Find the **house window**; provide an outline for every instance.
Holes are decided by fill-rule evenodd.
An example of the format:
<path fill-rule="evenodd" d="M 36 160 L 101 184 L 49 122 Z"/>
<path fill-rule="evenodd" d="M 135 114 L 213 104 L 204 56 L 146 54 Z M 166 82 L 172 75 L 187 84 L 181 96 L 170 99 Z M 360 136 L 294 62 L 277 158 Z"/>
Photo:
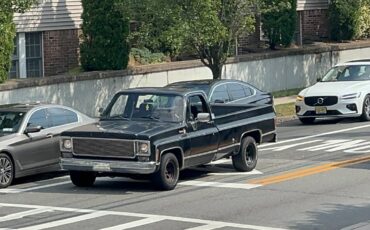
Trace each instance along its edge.
<path fill-rule="evenodd" d="M 19 62 L 18 45 L 18 36 L 16 36 L 16 38 L 14 40 L 14 51 L 12 55 L 11 69 L 10 70 L 9 74 L 9 78 L 13 79 L 19 77 Z"/>
<path fill-rule="evenodd" d="M 42 38 L 41 33 L 37 32 L 33 33 L 26 33 L 26 70 L 27 76 L 28 78 L 33 77 L 41 77 L 42 75 Z"/>

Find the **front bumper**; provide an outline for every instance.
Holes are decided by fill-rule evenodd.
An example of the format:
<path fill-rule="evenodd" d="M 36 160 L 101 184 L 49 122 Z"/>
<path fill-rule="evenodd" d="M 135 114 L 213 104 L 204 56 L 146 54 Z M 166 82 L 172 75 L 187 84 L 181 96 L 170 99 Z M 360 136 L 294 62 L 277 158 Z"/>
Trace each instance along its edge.
<path fill-rule="evenodd" d="M 339 100 L 337 104 L 329 106 L 324 106 L 327 110 L 327 114 L 316 114 L 316 107 L 314 106 L 310 106 L 306 105 L 303 101 L 297 101 L 296 104 L 296 113 L 298 117 L 317 117 L 315 118 L 324 117 L 357 117 L 361 116 L 362 112 L 362 103 L 358 102 L 360 101 L 355 99 L 351 99 L 349 100 Z M 352 110 L 348 108 L 348 106 L 352 106 L 352 108 L 354 104 L 356 106 L 356 110 Z"/>
<path fill-rule="evenodd" d="M 105 173 L 112 173 L 135 174 L 150 174 L 155 172 L 157 167 L 156 162 L 136 162 L 120 161 L 98 160 L 85 159 L 69 158 L 61 158 L 60 163 L 62 169 L 72 171 L 89 171 Z"/>

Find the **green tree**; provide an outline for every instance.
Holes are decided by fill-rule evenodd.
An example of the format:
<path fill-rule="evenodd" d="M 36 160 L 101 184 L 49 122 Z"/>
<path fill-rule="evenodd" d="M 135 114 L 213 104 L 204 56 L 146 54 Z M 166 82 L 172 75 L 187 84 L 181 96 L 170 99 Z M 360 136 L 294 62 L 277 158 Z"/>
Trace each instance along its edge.
<path fill-rule="evenodd" d="M 243 34 L 247 35 L 254 31 L 255 19 L 255 8 L 257 0 L 164 0 L 152 1 L 142 0 L 139 13 L 142 15 L 133 14 L 134 19 L 138 21 L 139 25 L 138 37 L 136 41 L 140 40 L 140 45 L 156 51 L 169 51 L 171 55 L 175 55 L 180 52 L 196 53 L 199 57 L 204 65 L 211 69 L 214 79 L 221 79 L 222 70 L 232 47 L 236 39 Z M 136 2 L 136 7 L 139 6 L 137 1 L 131 0 Z"/>
<path fill-rule="evenodd" d="M 0 40 L 0 83 L 4 82 L 8 77 L 9 72 L 11 63 L 11 56 L 13 52 L 14 48 L 14 40 L 16 33 L 15 26 L 13 20 L 14 13 L 22 13 L 24 12 L 37 2 L 37 0 L 0 0 L 0 35 L 1 33 Z"/>
<path fill-rule="evenodd" d="M 129 46 L 127 40 L 129 32 L 129 19 L 126 10 L 125 0 L 82 0 L 83 11 L 82 16 L 83 24 L 82 22 L 83 41 L 80 46 L 80 51 L 81 55 L 80 59 L 83 69 L 88 71 L 99 70 L 114 70 L 125 69 L 127 66 L 129 58 Z"/>
<path fill-rule="evenodd" d="M 362 1 L 358 0 L 354 1 L 355 0 L 333 0 L 330 2 L 329 9 L 330 35 L 331 39 L 338 41 L 345 40 L 350 40 L 354 39 L 359 32 L 360 27 L 361 5 Z"/>
<path fill-rule="evenodd" d="M 296 28 L 297 15 L 296 11 L 297 1 L 295 0 L 263 0 L 262 20 L 262 28 L 264 32 L 267 36 L 269 40 L 269 44 L 271 49 L 276 49 L 277 45 L 281 44 L 284 46 L 289 46 L 293 39 Z"/>

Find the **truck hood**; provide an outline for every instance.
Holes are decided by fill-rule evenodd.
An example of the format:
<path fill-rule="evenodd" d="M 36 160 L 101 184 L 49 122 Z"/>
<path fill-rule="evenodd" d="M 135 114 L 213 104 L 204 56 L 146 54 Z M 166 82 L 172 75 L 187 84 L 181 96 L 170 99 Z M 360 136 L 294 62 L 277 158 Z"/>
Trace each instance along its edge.
<path fill-rule="evenodd" d="M 95 123 L 82 126 L 63 132 L 61 136 L 84 137 L 94 137 L 111 138 L 140 139 L 148 139 L 155 135 L 156 135 L 181 128 L 183 125 L 179 123 L 173 123 L 153 121 L 131 121 L 113 120 L 115 121 L 110 120 L 108 121 L 102 121 Z"/>
<path fill-rule="evenodd" d="M 301 92 L 303 94 L 300 96 L 306 96 L 304 97 L 313 96 L 338 96 L 346 94 L 353 93 L 361 92 L 362 88 L 366 85 L 370 87 L 370 82 L 368 81 L 343 81 L 341 82 L 319 82 L 312 86 L 307 88 Z"/>

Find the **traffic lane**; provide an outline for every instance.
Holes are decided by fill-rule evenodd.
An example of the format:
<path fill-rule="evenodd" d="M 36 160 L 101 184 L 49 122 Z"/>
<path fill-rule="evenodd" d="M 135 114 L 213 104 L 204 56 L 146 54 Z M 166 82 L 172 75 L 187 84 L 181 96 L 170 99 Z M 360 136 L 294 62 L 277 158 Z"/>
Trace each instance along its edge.
<path fill-rule="evenodd" d="M 287 121 L 277 125 L 277 129 L 278 139 L 279 142 L 288 139 L 297 138 L 307 136 L 315 135 L 319 133 L 331 132 L 333 131 L 351 128 L 355 127 L 366 126 L 370 124 L 370 122 L 361 122 L 355 118 L 345 118 L 347 119 L 339 118 L 341 119 L 335 118 L 329 119 L 321 119 L 317 120 L 314 124 L 310 125 L 305 125 L 301 123 L 298 119 Z"/>

